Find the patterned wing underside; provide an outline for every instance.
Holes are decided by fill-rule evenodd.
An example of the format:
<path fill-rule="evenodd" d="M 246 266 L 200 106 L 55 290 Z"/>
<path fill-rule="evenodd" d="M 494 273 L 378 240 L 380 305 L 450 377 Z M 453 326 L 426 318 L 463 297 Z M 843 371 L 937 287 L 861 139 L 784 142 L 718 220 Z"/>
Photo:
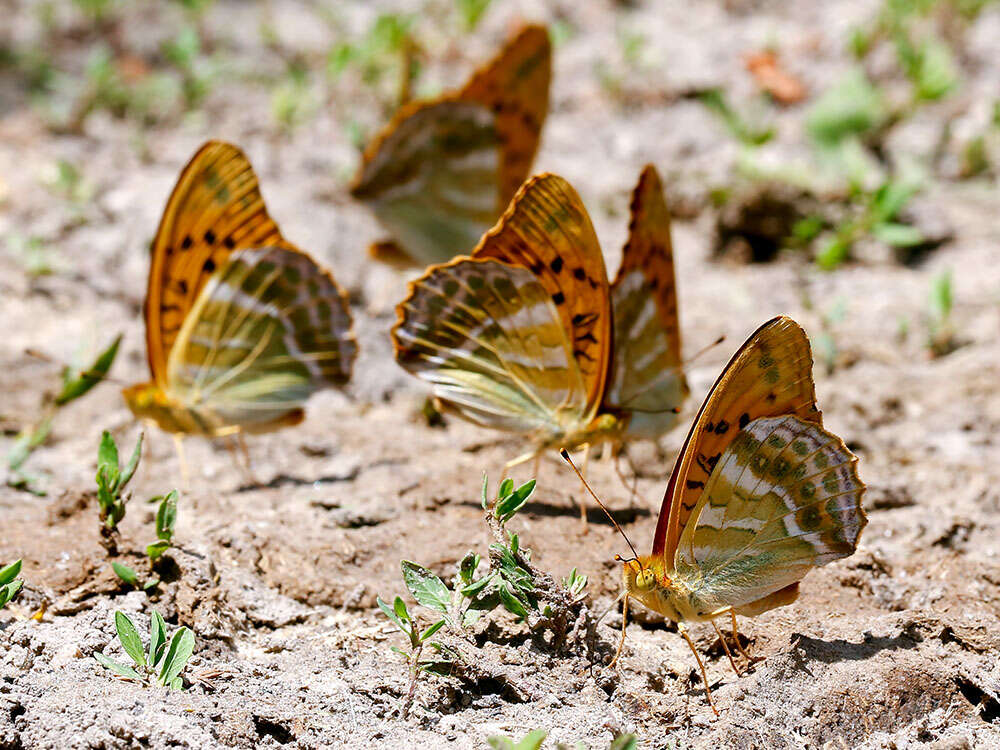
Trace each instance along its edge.
<path fill-rule="evenodd" d="M 614 348 L 611 379 L 604 397 L 605 406 L 634 413 L 629 424 L 629 432 L 654 438 L 674 425 L 677 418 L 675 410 L 687 396 L 688 388 L 681 366 L 681 347 L 669 212 L 663 197 L 662 184 L 654 167 L 647 165 L 632 195 L 629 235 L 617 276 L 611 288 L 614 323 Z"/>
<path fill-rule="evenodd" d="M 589 416 L 593 417 L 599 407 L 607 376 L 612 341 L 610 291 L 602 253 L 593 226 L 578 194 L 563 178 L 550 174 L 543 174 L 531 178 L 520 189 L 502 218 L 482 239 L 473 254 L 474 259 L 493 258 L 528 269 L 549 294 L 572 341 L 572 354 L 585 381 Z"/>
<path fill-rule="evenodd" d="M 212 427 L 235 426 L 245 429 L 276 421 L 302 407 L 313 392 L 324 387 L 343 384 L 348 380 L 357 350 L 345 295 L 333 280 L 305 254 L 286 246 L 236 251 L 208 281 L 183 328 L 169 359 L 169 394 L 194 412 L 201 412 Z"/>
<path fill-rule="evenodd" d="M 702 494 L 709 476 L 727 447 L 739 431 L 752 421 L 761 417 L 793 415 L 821 426 L 821 414 L 816 407 L 810 346 L 804 330 L 790 318 L 780 316 L 764 324 L 747 340 L 726 367 L 710 392 L 689 432 L 672 474 L 662 503 L 653 545 L 653 555 L 664 555 L 668 565 L 673 563 L 677 543 L 691 513 Z"/>
<path fill-rule="evenodd" d="M 497 211 L 503 210 L 526 178 L 538 147 L 542 127 L 548 110 L 549 90 L 551 75 L 551 45 L 547 31 L 544 26 L 532 25 L 524 28 L 504 48 L 493 61 L 475 73 L 459 95 L 462 99 L 479 102 L 496 114 L 496 129 L 500 144 L 500 193 Z"/>
<path fill-rule="evenodd" d="M 572 347 L 550 295 L 529 270 L 495 261 L 463 258 L 431 269 L 411 285 L 410 294 L 397 308 L 399 320 L 393 330 L 397 361 L 409 371 L 433 385 L 433 394 L 471 421 L 485 426 L 519 432 L 538 432 L 540 437 L 584 425 L 588 404 L 585 380 L 572 356 Z"/>
<path fill-rule="evenodd" d="M 146 302 L 147 353 L 154 382 L 163 389 L 166 385 L 168 358 L 181 327 L 205 283 L 216 269 L 222 267 L 231 253 L 238 249 L 279 244 L 283 241 L 277 225 L 268 215 L 254 171 L 242 151 L 227 143 L 210 141 L 199 150 L 184 169 L 169 199 L 154 241 Z"/>
<path fill-rule="evenodd" d="M 856 471 L 857 459 L 838 438 L 811 422 L 792 416 L 755 419 L 746 426 L 724 450 L 681 537 L 677 551 L 676 572 L 691 585 L 691 600 L 702 613 L 728 606 L 736 608 L 761 599 L 801 579 L 812 568 L 853 554 L 866 519 L 860 503 L 865 488 Z"/>
<path fill-rule="evenodd" d="M 461 253 L 469 253 L 483 234 L 496 220 L 506 203 L 498 207 L 499 142 L 493 112 L 479 104 L 451 98 L 428 103 L 415 103 L 403 108 L 366 152 L 361 170 L 351 190 L 354 197 L 368 204 L 383 227 L 391 233 L 399 247 L 421 265 L 444 262 Z"/>

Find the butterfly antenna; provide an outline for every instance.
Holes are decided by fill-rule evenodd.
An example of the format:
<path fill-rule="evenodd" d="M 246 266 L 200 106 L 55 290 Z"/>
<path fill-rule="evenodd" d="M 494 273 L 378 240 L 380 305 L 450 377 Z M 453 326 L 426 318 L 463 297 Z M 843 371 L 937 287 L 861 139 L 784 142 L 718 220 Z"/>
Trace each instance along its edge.
<path fill-rule="evenodd" d="M 682 363 L 682 369 L 686 369 L 693 363 L 709 351 L 725 341 L 725 335 L 720 335 L 716 340 L 701 349 Z"/>
<path fill-rule="evenodd" d="M 582 483 L 583 485 L 599 506 L 606 514 L 614 526 L 625 540 L 635 557 L 638 558 L 637 552 L 628 537 L 608 509 L 592 489 L 569 455 L 568 450 L 562 449 L 560 453 L 563 459 L 567 461 Z"/>

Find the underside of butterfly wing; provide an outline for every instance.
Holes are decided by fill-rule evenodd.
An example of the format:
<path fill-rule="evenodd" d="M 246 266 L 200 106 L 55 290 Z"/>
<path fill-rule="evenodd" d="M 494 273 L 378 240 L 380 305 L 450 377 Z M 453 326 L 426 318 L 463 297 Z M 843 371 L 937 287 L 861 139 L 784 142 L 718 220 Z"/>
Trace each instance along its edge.
<path fill-rule="evenodd" d="M 676 423 L 678 409 L 688 394 L 688 386 L 682 369 L 681 346 L 669 211 L 664 200 L 661 182 L 655 168 L 650 165 L 645 168 L 632 195 L 629 235 L 617 276 L 611 288 L 614 323 L 614 347 L 611 376 L 605 394 L 602 409 L 630 415 L 625 437 L 656 438 Z"/>
<path fill-rule="evenodd" d="M 762 417 L 791 415 L 821 425 L 821 414 L 816 406 L 810 345 L 804 331 L 794 320 L 781 316 L 768 321 L 752 334 L 730 361 L 713 387 L 694 422 L 679 456 L 664 496 L 653 544 L 653 555 L 663 555 L 668 562 L 672 561 L 681 533 L 700 498 L 711 473 L 728 445 L 749 422 Z"/>
<path fill-rule="evenodd" d="M 404 368 L 432 385 L 434 395 L 448 407 L 478 425 L 533 434 L 542 441 L 583 426 L 588 405 L 586 384 L 572 355 L 573 348 L 549 293 L 529 270 L 493 260 L 461 258 L 447 264 L 434 267 L 411 284 L 409 296 L 396 308 L 399 319 L 392 332 L 398 361 Z"/>
<path fill-rule="evenodd" d="M 154 382 L 161 388 L 166 387 L 167 360 L 183 324 L 206 282 L 236 249 L 280 244 L 283 240 L 278 228 L 267 212 L 254 171 L 241 150 L 227 143 L 210 140 L 197 152 L 183 171 L 169 199 L 154 241 L 145 309 L 147 334 L 147 353 Z"/>
<path fill-rule="evenodd" d="M 796 583 L 812 569 L 854 553 L 866 520 L 861 501 L 865 486 L 857 474 L 857 459 L 845 446 L 842 440 L 814 423 L 792 416 L 755 419 L 742 428 L 720 457 L 680 539 L 674 564 L 676 582 L 686 594 L 691 610 L 703 616 L 726 607 L 748 607 Z"/>
<path fill-rule="evenodd" d="M 493 112 L 484 105 L 454 97 L 427 103 L 415 103 L 403 108 L 366 152 L 361 169 L 351 190 L 353 196 L 369 205 L 379 222 L 414 262 L 425 265 L 447 261 L 459 254 L 471 252 L 484 232 L 494 223 L 505 205 L 498 207 L 499 183 L 499 141 Z"/>
<path fill-rule="evenodd" d="M 572 345 L 572 356 L 585 380 L 589 421 L 597 412 L 607 379 L 612 341 L 610 292 L 603 256 L 592 224 L 580 197 L 566 180 L 550 173 L 531 177 L 521 188 L 496 226 L 485 235 L 473 253 L 474 258 L 492 258 L 526 269 L 548 293 Z"/>
<path fill-rule="evenodd" d="M 159 420 L 167 430 L 215 435 L 238 431 L 263 431 L 299 421 L 306 401 L 314 391 L 347 382 L 357 352 L 345 295 L 331 278 L 305 254 L 287 246 L 238 251 L 209 279 L 184 325 L 168 362 L 168 383 L 161 406 L 169 413 Z"/>

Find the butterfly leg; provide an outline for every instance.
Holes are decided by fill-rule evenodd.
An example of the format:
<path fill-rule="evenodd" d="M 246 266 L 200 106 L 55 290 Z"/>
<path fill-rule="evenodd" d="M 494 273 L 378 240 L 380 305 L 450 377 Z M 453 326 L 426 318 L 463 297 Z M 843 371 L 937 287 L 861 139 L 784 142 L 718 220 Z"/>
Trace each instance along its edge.
<path fill-rule="evenodd" d="M 747 665 L 751 665 L 753 663 L 751 658 L 742 645 L 739 638 L 736 614 L 734 610 L 730 609 L 729 613 L 731 617 L 732 632 L 732 636 L 739 651 L 747 661 Z"/>
<path fill-rule="evenodd" d="M 712 624 L 719 638 L 728 659 L 733 669 L 737 676 L 741 676 L 741 672 L 737 666 L 730 649 L 726 641 L 724 634 L 717 624 L 715 620 L 711 620 Z"/>
<path fill-rule="evenodd" d="M 190 476 L 184 450 L 182 436 L 177 433 L 173 434 L 174 443 L 181 471 L 182 481 L 185 488 L 190 488 Z"/>
<path fill-rule="evenodd" d="M 625 641 L 627 621 L 628 607 L 629 598 L 627 594 L 623 595 L 622 620 L 622 627 L 620 641 L 614 657 L 608 666 L 614 668 L 618 661 L 622 653 Z"/>
<path fill-rule="evenodd" d="M 704 685 L 708 702 L 714 713 L 718 717 L 719 713 L 714 703 L 711 692 L 704 664 L 685 626 L 679 622 L 678 625 L 678 631 L 686 641 L 694 655 L 700 670 Z"/>
<path fill-rule="evenodd" d="M 631 507 L 634 503 L 637 491 L 638 473 L 635 468 L 631 463 L 631 459 L 628 455 L 626 446 L 622 443 L 614 453 L 614 464 L 616 473 L 623 486 L 630 491 L 629 506 Z M 630 485 L 621 467 L 621 456 L 624 455 L 632 470 L 633 474 L 632 480 Z"/>

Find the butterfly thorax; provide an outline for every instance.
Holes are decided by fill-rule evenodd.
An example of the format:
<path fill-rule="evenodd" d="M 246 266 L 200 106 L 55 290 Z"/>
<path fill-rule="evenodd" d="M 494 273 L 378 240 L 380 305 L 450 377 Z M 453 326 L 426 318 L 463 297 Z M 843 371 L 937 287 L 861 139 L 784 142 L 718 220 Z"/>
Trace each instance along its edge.
<path fill-rule="evenodd" d="M 619 443 L 627 427 L 628 417 L 622 418 L 612 413 L 603 413 L 598 415 L 585 426 L 549 435 L 540 441 L 542 448 L 553 448 L 571 450 L 587 445 L 594 446 L 607 442 Z"/>
<path fill-rule="evenodd" d="M 662 557 L 650 555 L 627 561 L 623 567 L 623 583 L 625 592 L 629 597 L 637 600 L 647 608 L 674 622 L 694 622 L 711 619 L 698 600 L 689 582 L 674 571 L 669 571 Z"/>
<path fill-rule="evenodd" d="M 123 395 L 128 406 L 136 417 L 153 421 L 163 430 L 170 433 L 195 434 L 214 436 L 226 434 L 226 430 L 214 422 L 205 412 L 196 410 L 169 395 L 154 383 L 148 382 L 129 387 L 123 390 Z"/>

